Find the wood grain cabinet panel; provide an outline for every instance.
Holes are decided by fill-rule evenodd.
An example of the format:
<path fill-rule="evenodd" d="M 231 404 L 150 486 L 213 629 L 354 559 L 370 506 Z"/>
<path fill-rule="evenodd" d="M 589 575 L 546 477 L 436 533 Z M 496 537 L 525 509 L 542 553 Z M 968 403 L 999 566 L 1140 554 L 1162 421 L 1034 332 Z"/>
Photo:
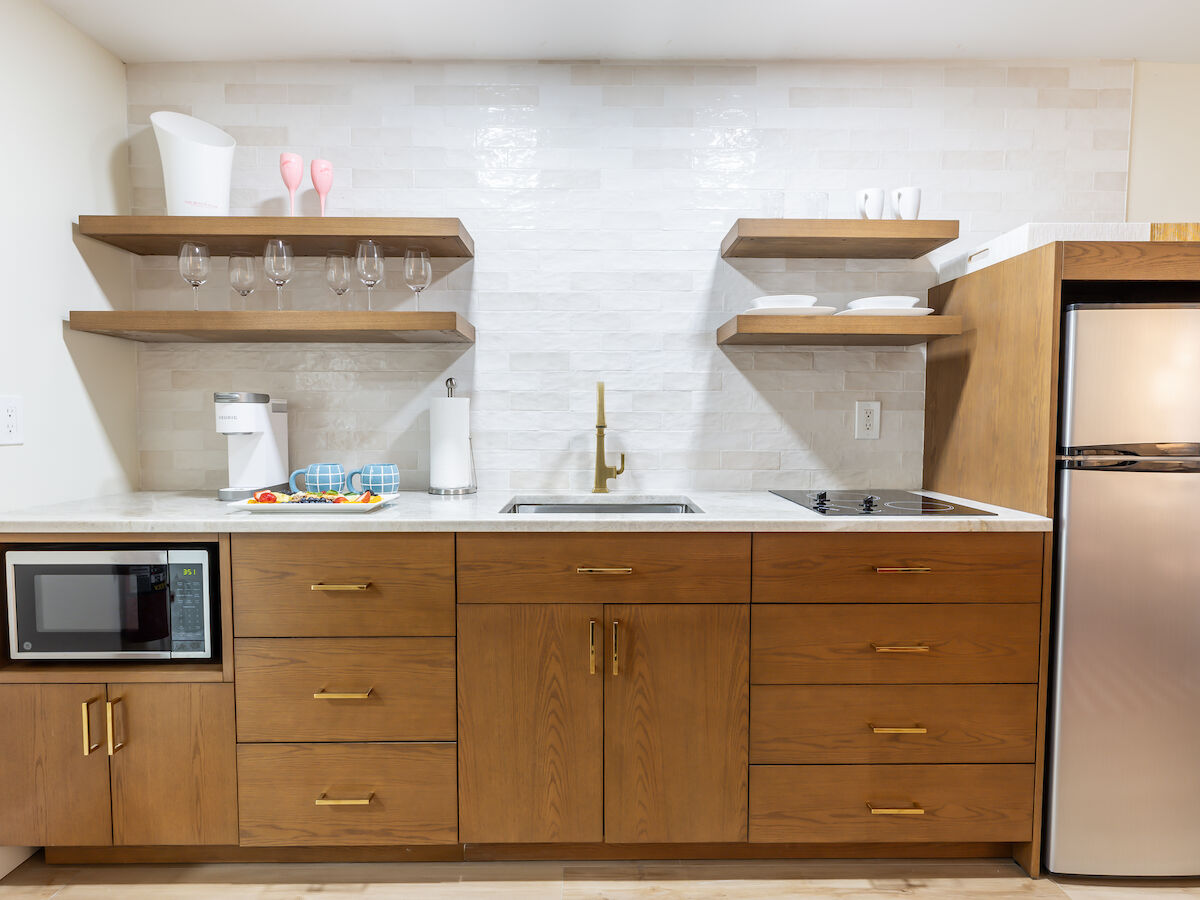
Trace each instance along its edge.
<path fill-rule="evenodd" d="M 748 602 L 750 593 L 750 534 L 664 533 L 647 534 L 595 533 L 539 534 L 501 533 L 480 534 L 468 533 L 458 535 L 458 599 L 460 603 L 601 603 L 614 600 L 635 603 Z"/>
<path fill-rule="evenodd" d="M 887 765 L 873 766 L 831 765 L 777 766 L 751 766 L 750 779 L 750 841 L 755 842 L 950 842 L 1029 841 L 1032 835 L 1032 799 L 1034 771 L 1033 765 Z"/>
<path fill-rule="evenodd" d="M 223 684 L 136 684 L 109 684 L 108 693 L 113 706 L 113 741 L 124 744 L 111 757 L 113 839 L 116 845 L 233 845 L 238 839 L 233 685 Z"/>
<path fill-rule="evenodd" d="M 455 693 L 455 643 L 453 638 L 298 638 L 290 639 L 238 639 L 235 644 L 238 741 L 352 741 L 393 740 L 454 741 L 456 734 Z"/>
<path fill-rule="evenodd" d="M 1039 667 L 1040 609 L 1038 604 L 766 604 L 753 606 L 751 677 L 755 684 L 1007 683 L 1037 683 Z"/>
<path fill-rule="evenodd" d="M 459 609 L 458 642 L 460 837 L 465 842 L 521 843 L 600 842 L 604 837 L 603 806 L 603 685 L 605 674 L 603 609 L 597 604 L 464 605 Z"/>
<path fill-rule="evenodd" d="M 755 763 L 831 764 L 932 763 L 1030 763 L 1034 762 L 1037 685 L 921 685 L 756 685 L 751 688 L 750 762 Z"/>
<path fill-rule="evenodd" d="M 1042 533 L 884 533 L 812 534 L 761 533 L 754 536 L 753 600 L 758 603 L 887 602 L 1038 602 L 1042 591 Z"/>
<path fill-rule="evenodd" d="M 455 745 L 451 743 L 340 743 L 336 744 L 242 744 L 237 747 L 241 846 L 255 847 L 450 844 L 457 842 Z"/>
<path fill-rule="evenodd" d="M 235 634 L 239 637 L 444 636 L 454 635 L 454 534 L 302 534 L 234 535 L 232 541 Z"/>

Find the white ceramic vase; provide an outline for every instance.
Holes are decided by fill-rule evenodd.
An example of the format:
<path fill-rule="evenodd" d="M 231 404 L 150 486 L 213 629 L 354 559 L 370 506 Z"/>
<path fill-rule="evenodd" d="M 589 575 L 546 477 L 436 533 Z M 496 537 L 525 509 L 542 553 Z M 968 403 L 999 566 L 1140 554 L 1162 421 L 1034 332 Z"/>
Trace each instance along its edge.
<path fill-rule="evenodd" d="M 231 176 L 236 142 L 231 135 L 205 121 L 181 113 L 158 111 L 150 116 L 160 152 L 168 215 L 186 215 L 225 216 L 229 214 Z"/>

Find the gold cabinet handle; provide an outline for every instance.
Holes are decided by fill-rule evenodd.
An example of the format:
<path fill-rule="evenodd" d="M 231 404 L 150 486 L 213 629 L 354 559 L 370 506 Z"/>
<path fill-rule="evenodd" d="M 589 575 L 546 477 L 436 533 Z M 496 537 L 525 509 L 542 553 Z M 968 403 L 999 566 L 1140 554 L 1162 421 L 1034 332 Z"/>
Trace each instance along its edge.
<path fill-rule="evenodd" d="M 872 724 L 867 724 L 874 734 L 927 734 L 928 728 L 919 725 L 907 726 L 879 726 Z"/>
<path fill-rule="evenodd" d="M 869 801 L 865 804 L 869 810 L 871 815 L 925 815 L 925 810 L 915 803 L 910 807 L 890 807 L 876 806 Z"/>
<path fill-rule="evenodd" d="M 341 591 L 365 591 L 370 587 L 371 582 L 363 583 L 349 583 L 337 584 L 317 583 L 310 586 L 310 591 L 320 591 L 324 592 Z"/>
<path fill-rule="evenodd" d="M 372 803 L 374 796 L 374 792 L 371 792 L 364 798 L 331 799 L 324 793 L 320 794 L 314 801 L 314 806 L 365 806 Z"/>
<path fill-rule="evenodd" d="M 94 697 L 81 703 L 82 714 L 83 755 L 87 757 L 93 752 L 99 750 L 101 746 L 101 742 L 92 743 L 90 737 L 90 705 L 98 701 L 99 698 Z"/>
<path fill-rule="evenodd" d="M 633 567 L 577 567 L 576 574 L 595 575 L 628 575 L 633 573 Z"/>
<path fill-rule="evenodd" d="M 618 633 L 619 622 L 613 619 L 612 626 L 612 674 L 615 676 L 619 675 Z"/>
<path fill-rule="evenodd" d="M 598 622 L 594 619 L 589 619 L 589 674 L 595 675 L 597 670 L 596 626 Z"/>
<path fill-rule="evenodd" d="M 111 701 L 106 702 L 107 749 L 108 756 L 112 756 L 119 750 L 125 747 L 126 741 L 115 741 L 114 712 L 115 707 L 124 700 L 119 697 Z"/>
<path fill-rule="evenodd" d="M 364 692 L 331 692 L 323 690 L 313 694 L 313 700 L 364 700 L 370 698 L 373 693 L 373 688 L 370 688 Z"/>
<path fill-rule="evenodd" d="M 877 653 L 928 653 L 932 649 L 926 644 L 907 644 L 887 645 L 871 643 L 872 649 Z"/>
<path fill-rule="evenodd" d="M 876 574 L 923 574 L 932 572 L 932 567 L 902 567 L 895 566 L 891 567 L 875 567 Z"/>

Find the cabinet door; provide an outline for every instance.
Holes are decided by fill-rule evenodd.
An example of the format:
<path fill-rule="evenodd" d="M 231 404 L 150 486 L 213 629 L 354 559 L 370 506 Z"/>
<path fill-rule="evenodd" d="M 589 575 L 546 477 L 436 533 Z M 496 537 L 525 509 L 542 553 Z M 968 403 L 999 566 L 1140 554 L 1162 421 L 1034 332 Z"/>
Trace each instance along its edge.
<path fill-rule="evenodd" d="M 112 844 L 108 756 L 104 744 L 105 685 L 28 685 L 0 685 L 0 783 L 5 788 L 0 803 L 0 845 L 68 846 L 99 846 Z"/>
<path fill-rule="evenodd" d="M 747 840 L 749 685 L 749 608 L 745 605 L 606 605 L 607 639 L 605 705 L 605 841 L 612 843 L 738 842 Z"/>
<path fill-rule="evenodd" d="M 460 606 L 458 610 L 458 676 L 460 840 L 464 842 L 598 842 L 603 840 L 603 608 L 598 605 L 558 604 Z"/>
<path fill-rule="evenodd" d="M 116 845 L 238 844 L 234 710 L 233 684 L 109 684 L 108 694 L 112 709 L 114 753 L 111 760 L 113 838 Z"/>

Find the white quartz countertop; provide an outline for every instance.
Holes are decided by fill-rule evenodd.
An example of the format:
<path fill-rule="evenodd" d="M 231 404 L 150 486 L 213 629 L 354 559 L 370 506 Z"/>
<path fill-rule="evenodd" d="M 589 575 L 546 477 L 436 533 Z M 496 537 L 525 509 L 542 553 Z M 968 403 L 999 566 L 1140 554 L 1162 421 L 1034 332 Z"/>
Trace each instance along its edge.
<path fill-rule="evenodd" d="M 173 492 L 137 492 L 10 511 L 0 516 L 0 533 L 16 534 L 238 532 L 453 532 L 457 531 L 556 532 L 605 531 L 619 532 L 704 531 L 768 532 L 815 531 L 914 532 L 1050 531 L 1051 519 L 927 491 L 919 493 L 952 500 L 999 515 L 938 517 L 880 516 L 826 517 L 765 491 L 729 492 L 694 491 L 668 494 L 553 495 L 556 500 L 624 502 L 686 498 L 702 512 L 687 514 L 514 514 L 500 512 L 514 500 L 541 502 L 552 495 L 510 492 L 480 493 L 463 497 L 441 497 L 406 491 L 379 509 L 359 514 L 251 512 L 217 500 L 209 493 Z"/>

